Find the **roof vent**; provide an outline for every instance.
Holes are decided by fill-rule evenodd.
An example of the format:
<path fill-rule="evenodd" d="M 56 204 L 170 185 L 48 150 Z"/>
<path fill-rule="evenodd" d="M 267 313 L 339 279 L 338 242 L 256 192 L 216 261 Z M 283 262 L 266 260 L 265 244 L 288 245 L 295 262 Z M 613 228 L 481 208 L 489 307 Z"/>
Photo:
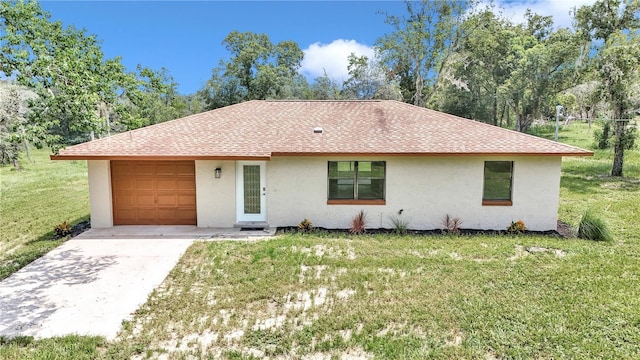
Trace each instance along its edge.
<path fill-rule="evenodd" d="M 323 128 L 321 127 L 314 127 L 313 132 L 313 133 L 318 134 L 322 134 L 323 132 Z"/>

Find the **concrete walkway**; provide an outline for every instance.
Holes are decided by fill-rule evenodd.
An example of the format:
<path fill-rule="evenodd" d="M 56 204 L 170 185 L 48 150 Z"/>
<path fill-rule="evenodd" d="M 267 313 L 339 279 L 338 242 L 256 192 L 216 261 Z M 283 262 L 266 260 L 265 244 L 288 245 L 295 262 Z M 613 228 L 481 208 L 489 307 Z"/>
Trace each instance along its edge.
<path fill-rule="evenodd" d="M 123 320 L 128 319 L 147 299 L 152 290 L 162 282 L 194 240 L 211 240 L 227 238 L 247 238 L 254 236 L 266 237 L 273 234 L 262 231 L 255 234 L 250 234 L 233 229 L 228 230 L 212 229 L 205 230 L 194 227 L 164 227 L 132 226 L 107 229 L 92 229 L 67 242 L 0 282 L 0 336 L 32 336 L 36 338 L 43 338 L 73 334 L 103 336 L 109 339 L 115 338 Z"/>

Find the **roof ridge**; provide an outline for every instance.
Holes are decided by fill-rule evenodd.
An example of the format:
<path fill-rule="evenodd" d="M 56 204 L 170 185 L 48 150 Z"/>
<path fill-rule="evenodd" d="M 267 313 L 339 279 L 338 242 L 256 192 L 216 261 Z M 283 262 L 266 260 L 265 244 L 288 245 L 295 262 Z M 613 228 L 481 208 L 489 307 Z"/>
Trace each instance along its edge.
<path fill-rule="evenodd" d="M 264 100 L 258 100 L 256 101 L 273 102 L 315 102 L 319 103 L 340 102 L 355 102 L 353 103 L 362 102 L 380 102 L 389 101 L 391 100 L 375 99 L 328 99 L 324 100 L 304 99 L 266 99 Z"/>

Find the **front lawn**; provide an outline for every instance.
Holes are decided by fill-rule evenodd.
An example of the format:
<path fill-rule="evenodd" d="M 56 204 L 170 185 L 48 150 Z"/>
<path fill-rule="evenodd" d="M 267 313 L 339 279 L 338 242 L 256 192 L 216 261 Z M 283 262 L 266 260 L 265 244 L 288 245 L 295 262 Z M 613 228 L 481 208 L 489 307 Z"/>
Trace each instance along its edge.
<path fill-rule="evenodd" d="M 5 278 L 25 265 L 43 255 L 60 244 L 62 240 L 54 240 L 54 227 L 64 221 L 68 221 L 73 225 L 89 219 L 89 205 L 86 161 L 50 161 L 48 150 L 32 150 L 30 162 L 25 156 L 21 162 L 21 171 L 15 171 L 12 165 L 0 166 L 0 280 Z"/>
<path fill-rule="evenodd" d="M 423 237 L 370 236 L 347 237 L 288 235 L 273 240 L 251 243 L 234 242 L 198 243 L 192 246 L 162 286 L 137 313 L 134 321 L 125 325 L 119 341 L 110 349 L 115 357 L 142 355 L 146 357 L 193 358 L 309 357 L 314 359 L 349 356 L 356 358 L 476 358 L 633 358 L 640 355 L 640 299 L 638 295 L 640 267 L 637 256 L 613 244 L 528 236 Z"/>

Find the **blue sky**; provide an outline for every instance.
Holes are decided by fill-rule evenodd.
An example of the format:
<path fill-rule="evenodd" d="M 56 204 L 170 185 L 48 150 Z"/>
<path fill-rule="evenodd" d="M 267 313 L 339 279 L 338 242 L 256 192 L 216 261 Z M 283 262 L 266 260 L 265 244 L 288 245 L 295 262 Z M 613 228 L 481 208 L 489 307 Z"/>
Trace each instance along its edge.
<path fill-rule="evenodd" d="M 404 13 L 404 4 L 400 1 L 238 1 L 234 2 L 210 1 L 41 1 L 42 8 L 52 14 L 52 19 L 62 21 L 64 25 L 74 25 L 96 35 L 102 41 L 102 50 L 108 58 L 121 56 L 123 64 L 130 70 L 134 70 L 138 63 L 156 69 L 167 68 L 179 84 L 178 90 L 185 95 L 198 90 L 211 75 L 211 69 L 217 65 L 220 59 L 227 59 L 227 53 L 221 43 L 227 34 L 235 30 L 243 32 L 248 31 L 267 34 L 274 43 L 284 40 L 293 40 L 306 52 L 301 71 L 311 80 L 321 74 L 324 68 L 332 78 L 340 82 L 346 79 L 346 58 L 351 52 L 372 56 L 372 48 L 377 38 L 392 30 L 384 21 L 385 16 L 377 13 L 381 11 L 400 15 Z M 556 21 L 567 26 L 569 8 L 591 0 L 566 1 L 562 0 L 522 1 L 498 2 L 504 9 L 504 15 L 517 21 L 527 7 L 546 15 L 556 15 Z"/>

